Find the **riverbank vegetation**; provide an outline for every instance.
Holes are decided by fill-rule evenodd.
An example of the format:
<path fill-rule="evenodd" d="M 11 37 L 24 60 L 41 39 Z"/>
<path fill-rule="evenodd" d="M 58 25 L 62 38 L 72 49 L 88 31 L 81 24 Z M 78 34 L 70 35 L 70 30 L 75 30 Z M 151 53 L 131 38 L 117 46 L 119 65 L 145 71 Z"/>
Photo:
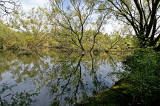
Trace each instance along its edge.
<path fill-rule="evenodd" d="M 129 56 L 127 56 L 125 61 L 124 62 L 124 67 L 125 71 L 116 73 L 117 76 L 119 76 L 120 81 L 116 83 L 116 85 L 112 87 L 114 88 L 104 90 L 99 94 L 92 97 L 86 102 L 85 101 L 83 105 L 100 105 L 98 104 L 109 106 L 126 106 L 130 105 L 137 106 L 149 106 L 153 105 L 157 106 L 160 105 L 159 99 L 160 95 L 160 76 L 159 69 L 160 71 L 159 63 L 160 57 L 159 52 L 156 52 L 151 48 L 147 49 L 141 49 L 135 50 L 133 54 Z"/>
<path fill-rule="evenodd" d="M 116 73 L 120 80 L 120 84 L 114 87 L 110 90 L 105 91 L 107 95 L 104 95 L 104 99 L 100 94 L 100 101 L 96 96 L 93 100 L 99 101 L 96 103 L 106 103 L 106 101 L 111 99 L 111 94 L 113 90 L 113 95 L 117 96 L 123 96 L 124 99 L 123 104 L 128 105 L 156 105 L 160 104 L 159 102 L 160 90 L 160 75 L 159 71 L 160 69 L 159 65 L 160 61 L 159 53 L 160 49 L 160 36 L 159 32 L 160 28 L 159 22 L 160 18 L 159 14 L 160 10 L 160 1 L 158 0 L 100 0 L 68 0 L 67 3 L 63 0 L 49 0 L 49 8 L 34 8 L 28 12 L 25 12 L 16 8 L 10 9 L 14 11 L 7 10 L 4 5 L 0 5 L 4 8 L 2 10 L 4 14 L 12 14 L 6 22 L 1 19 L 0 24 L 0 50 L 10 50 L 8 49 L 16 50 L 36 51 L 46 48 L 62 49 L 70 53 L 80 51 L 83 53 L 86 52 L 93 52 L 95 55 L 102 51 L 107 53 L 111 51 L 125 51 L 132 50 L 132 54 L 126 57 L 124 62 L 124 71 L 121 73 Z M 109 34 L 104 32 L 104 25 L 108 24 L 110 19 L 113 25 L 114 21 L 118 21 L 121 25 L 121 29 L 115 31 Z M 17 5 L 12 2 L 8 2 L 16 7 Z M 93 103 L 91 99 L 87 104 Z M 118 94 L 120 91 L 123 95 Z"/>
<path fill-rule="evenodd" d="M 29 32 L 22 32 L 18 31 L 18 32 L 10 28 L 6 25 L 1 22 L 0 23 L 0 33 L 1 31 L 0 40 L 0 45 L 1 49 L 9 49 L 28 50 L 33 50 L 45 48 L 54 48 L 70 50 L 81 50 L 81 49 L 77 47 L 69 36 L 71 36 L 67 34 L 71 34 L 66 30 L 60 30 L 62 29 L 57 30 L 58 35 L 55 35 L 55 32 L 35 32 L 30 30 Z M 122 50 L 126 50 L 129 48 L 133 48 L 136 41 L 133 37 L 129 36 L 124 36 L 126 37 L 121 36 L 119 32 L 115 32 L 117 33 L 107 34 L 99 33 L 95 45 L 94 50 L 101 51 L 107 51 L 111 50 L 111 49 L 116 51 L 116 50 L 120 51 Z M 91 29 L 85 32 L 84 32 L 87 36 L 84 37 L 84 42 L 83 44 L 85 49 L 89 51 L 89 47 L 90 49 L 92 46 L 92 37 L 91 39 L 93 32 L 95 31 Z M 38 33 L 38 35 L 35 34 Z"/>
<path fill-rule="evenodd" d="M 63 1 L 50 1 L 51 7 L 50 5 L 51 10 L 44 8 L 34 8 L 28 12 L 22 11 L 24 10 L 14 11 L 13 15 L 9 19 L 8 25 L 3 23 L 5 22 L 0 22 L 1 27 L 0 32 L 1 30 L 1 48 L 6 49 L 26 49 L 24 50 L 30 49 L 32 50 L 46 47 L 51 48 L 64 48 L 68 50 L 90 51 L 94 50 L 103 51 L 110 51 L 110 49 L 124 50 L 128 48 L 133 48 L 136 41 L 131 35 L 123 36 L 120 30 L 110 34 L 105 33 L 103 28 L 107 20 L 110 16 L 110 12 L 102 11 L 106 4 L 102 5 L 102 4 L 98 2 L 84 1 L 75 1 L 70 0 L 68 5 L 61 5 Z M 96 8 L 101 8 L 97 10 Z"/>

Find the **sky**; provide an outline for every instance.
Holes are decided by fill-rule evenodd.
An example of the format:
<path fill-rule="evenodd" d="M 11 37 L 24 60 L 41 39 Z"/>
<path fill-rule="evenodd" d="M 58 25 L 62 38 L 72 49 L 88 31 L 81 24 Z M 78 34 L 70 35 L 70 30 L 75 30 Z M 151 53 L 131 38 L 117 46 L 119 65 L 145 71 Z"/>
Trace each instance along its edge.
<path fill-rule="evenodd" d="M 22 4 L 23 8 L 25 11 L 29 11 L 31 8 L 36 7 L 46 7 L 48 3 L 48 0 L 20 0 L 20 1 Z M 111 24 L 107 24 L 105 25 L 103 30 L 101 31 L 104 33 L 109 33 L 109 34 L 113 32 L 114 32 L 120 28 L 120 27 L 117 22 L 115 22 Z"/>
<path fill-rule="evenodd" d="M 21 4 L 22 2 L 23 9 L 26 11 L 30 11 L 28 10 L 34 7 L 40 7 L 38 6 L 43 7 L 45 7 L 47 5 L 48 1 L 49 0 L 20 0 Z"/>

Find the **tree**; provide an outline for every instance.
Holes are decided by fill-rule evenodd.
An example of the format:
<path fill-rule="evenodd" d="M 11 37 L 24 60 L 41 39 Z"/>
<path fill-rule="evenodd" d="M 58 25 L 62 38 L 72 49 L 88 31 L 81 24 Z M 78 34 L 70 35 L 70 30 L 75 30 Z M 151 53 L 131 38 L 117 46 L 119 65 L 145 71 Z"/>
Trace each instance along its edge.
<path fill-rule="evenodd" d="M 0 10 L 1 16 L 10 14 L 17 10 L 20 6 L 20 3 L 18 1 L 14 0 L 0 0 Z"/>
<path fill-rule="evenodd" d="M 38 36 L 43 35 L 48 32 L 49 32 L 51 28 L 49 28 L 50 23 L 47 19 L 46 9 L 44 8 L 32 8 L 30 12 L 28 13 L 23 12 L 25 11 L 19 11 L 19 14 L 18 12 L 12 15 L 14 16 L 10 18 L 10 26 L 13 28 L 18 30 L 19 31 L 23 32 L 27 34 L 31 34 L 36 37 L 40 37 Z"/>
<path fill-rule="evenodd" d="M 10 21 L 9 26 L 14 29 L 22 33 L 21 36 L 21 40 L 25 40 L 22 44 L 26 45 L 25 46 L 25 48 L 33 49 L 35 48 L 45 46 L 43 45 L 49 46 L 50 38 L 51 38 L 50 33 L 51 29 L 50 25 L 51 27 L 50 21 L 47 20 L 46 8 L 32 8 L 30 12 L 26 13 L 23 11 L 19 11 L 12 15 L 14 16 L 10 17 Z"/>
<path fill-rule="evenodd" d="M 54 18 L 60 27 L 66 29 L 70 31 L 70 35 L 73 43 L 79 48 L 81 48 L 82 51 L 85 51 L 85 49 L 83 45 L 83 39 L 85 35 L 85 31 L 91 27 L 96 30 L 96 31 L 93 36 L 93 43 L 91 49 L 90 47 L 90 51 L 92 51 L 95 45 L 96 38 L 100 31 L 103 25 L 105 19 L 108 13 L 107 13 L 103 11 L 98 11 L 97 7 L 98 8 L 104 8 L 105 6 L 105 2 L 102 6 L 102 3 L 97 0 L 68 0 L 66 4 L 66 0 L 50 0 L 51 8 L 52 6 L 51 14 Z M 93 24 L 94 22 L 94 26 Z"/>
<path fill-rule="evenodd" d="M 118 20 L 119 20 L 125 23 L 126 24 L 130 25 L 133 29 L 137 38 L 138 38 L 140 42 L 140 46 L 143 47 L 155 47 L 160 50 L 160 44 L 158 44 L 159 38 L 160 40 L 160 35 L 159 31 L 160 29 L 160 25 L 159 21 L 160 17 L 159 13 L 160 11 L 160 0 L 105 0 L 113 7 L 111 8 L 106 8 L 107 10 L 111 10 Z"/>

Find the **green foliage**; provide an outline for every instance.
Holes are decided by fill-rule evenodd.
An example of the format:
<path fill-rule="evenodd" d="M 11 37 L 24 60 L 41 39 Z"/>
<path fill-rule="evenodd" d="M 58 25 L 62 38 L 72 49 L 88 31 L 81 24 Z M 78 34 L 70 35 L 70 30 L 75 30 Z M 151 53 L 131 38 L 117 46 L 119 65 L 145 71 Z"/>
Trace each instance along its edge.
<path fill-rule="evenodd" d="M 12 18 L 10 18 L 10 21 L 8 25 L 4 24 L 1 20 L 0 25 L 0 49 L 27 49 L 25 50 L 31 49 L 35 49 L 39 48 L 43 46 L 47 47 L 50 45 L 54 45 L 56 42 L 52 38 L 52 42 L 50 39 L 53 35 L 50 34 L 52 33 L 49 33 L 52 28 L 47 26 L 50 24 L 49 21 L 48 19 L 47 21 L 47 15 L 45 9 L 39 8 L 35 9 L 33 8 L 28 14 L 23 12 L 19 13 L 16 12 Z"/>
<path fill-rule="evenodd" d="M 105 21 L 105 17 L 106 19 L 108 15 L 108 12 L 105 12 L 104 9 L 98 12 L 97 9 L 101 3 L 97 0 L 68 0 L 68 2 L 64 4 L 63 2 L 66 2 L 63 0 L 49 0 L 52 8 L 52 10 L 50 14 L 50 18 L 51 16 L 53 21 L 54 19 L 60 29 L 64 29 L 69 31 L 68 32 L 71 34 L 68 34 L 69 39 L 74 45 L 75 46 L 83 51 L 87 49 L 88 51 L 89 47 L 90 47 L 90 51 L 92 51 L 95 45 L 95 40 L 101 29 Z M 93 31 L 94 29 L 95 33 L 92 33 L 92 46 L 89 46 L 86 49 L 84 46 L 85 41 L 84 39 L 88 36 L 84 33 L 88 31 L 89 27 L 93 27 L 92 28 Z M 102 4 L 100 8 L 104 8 L 106 4 Z M 96 18 L 95 16 L 96 14 Z"/>
<path fill-rule="evenodd" d="M 0 38 L 0 48 L 3 49 L 37 49 L 41 47 L 60 47 L 72 49 L 79 49 L 78 41 L 77 40 L 71 32 L 62 28 L 63 29 L 54 29 L 54 27 L 51 31 L 47 32 L 44 32 L 38 31 L 39 34 L 38 35 L 30 30 L 32 32 L 24 31 L 25 32 L 21 31 L 19 33 L 19 30 L 17 31 L 9 27 L 1 22 L 0 25 L 0 33 L 1 31 Z M 120 33 L 114 33 L 110 35 L 101 33 L 99 33 L 96 39 L 95 44 L 95 49 L 99 51 L 101 51 L 105 49 L 109 50 L 110 49 L 114 49 L 121 50 L 128 49 L 128 47 L 134 47 L 135 44 L 132 42 L 135 41 L 134 38 L 130 37 L 131 36 L 123 37 L 118 34 Z M 88 50 L 91 48 L 93 40 L 93 37 L 96 32 L 95 30 L 89 29 L 84 32 L 83 45 L 86 50 Z M 81 32 L 76 32 L 79 33 Z"/>
<path fill-rule="evenodd" d="M 154 47 L 160 50 L 160 45 L 158 42 L 160 38 L 159 35 L 159 31 L 158 33 L 159 28 L 157 28 L 157 26 L 159 23 L 159 19 L 157 16 L 160 10 L 159 3 L 160 5 L 160 1 L 158 0 L 143 0 L 142 2 L 138 0 L 105 0 L 108 1 L 108 6 L 109 4 L 112 8 L 113 9 L 108 8 L 107 10 L 111 10 L 113 15 L 115 16 L 117 20 L 121 21 L 123 24 L 127 24 L 127 26 L 130 26 L 131 33 L 133 34 L 134 31 L 135 35 L 139 41 L 140 46 L 143 47 Z M 154 5 L 154 8 L 152 8 L 153 6 L 151 5 Z M 153 15 L 150 15 L 151 14 Z"/>
<path fill-rule="evenodd" d="M 83 1 L 82 5 L 77 5 L 82 2 L 78 1 L 70 0 L 70 3 L 73 3 L 72 6 L 67 7 L 67 11 L 66 8 L 63 14 L 62 11 L 57 11 L 62 9 L 57 7 L 56 6 L 61 2 L 63 2 L 60 0 L 55 1 L 55 2 L 59 3 L 53 5 L 52 9 L 56 11 L 50 11 L 50 13 L 47 9 L 43 8 L 34 8 L 27 13 L 23 11 L 16 11 L 15 13 L 10 19 L 9 25 L 6 25 L 2 22 L 0 22 L 0 49 L 20 49 L 24 50 L 36 49 L 44 47 L 49 47 L 64 48 L 68 50 L 77 49 L 79 50 L 83 48 L 87 51 L 91 50 L 92 46 L 93 47 L 93 51 L 95 50 L 100 51 L 113 49 L 120 50 L 125 50 L 129 48 L 129 47 L 133 47 L 133 43 L 131 42 L 135 39 L 129 36 L 125 37 L 119 36 L 121 35 L 117 32 L 110 35 L 101 33 L 100 30 L 103 24 L 105 24 L 104 20 L 105 16 L 104 14 L 108 15 L 103 10 L 107 4 L 107 2 L 100 2 L 96 0 L 95 1 L 89 0 Z M 101 9 L 97 12 L 95 8 Z M 96 17 L 94 20 L 91 18 L 94 18 L 96 13 Z M 89 27 L 93 27 L 91 28 L 89 30 Z M 57 8 L 58 10 L 55 9 Z M 108 17 L 107 15 L 106 18 Z"/>
<path fill-rule="evenodd" d="M 18 38 L 18 32 L 16 32 L 11 29 L 6 26 L 8 25 L 6 25 L 1 22 L 0 23 L 0 40 L 1 48 L 5 49 L 6 47 L 11 48 L 17 45 L 17 43 L 20 43 L 16 41 L 19 39 Z"/>
<path fill-rule="evenodd" d="M 10 26 L 13 27 L 15 29 L 16 29 L 27 34 L 32 34 L 32 35 L 37 37 L 44 34 L 44 33 L 49 32 L 50 28 L 47 26 L 50 25 L 50 21 L 48 20 L 47 19 L 46 9 L 44 8 L 36 8 L 38 9 L 32 8 L 28 13 L 26 12 L 20 11 L 19 13 L 15 13 L 11 19 L 10 17 L 10 23 L 11 21 Z"/>
<path fill-rule="evenodd" d="M 102 50 L 104 49 L 108 51 L 117 50 L 117 51 L 128 50 L 128 49 L 136 47 L 137 44 L 136 41 L 137 43 L 136 39 L 129 35 L 127 36 L 122 36 L 118 33 L 120 32 L 116 32 L 114 33 L 109 34 L 111 35 L 107 34 L 102 34 L 102 33 L 97 37 L 96 41 L 96 45 L 95 49 L 98 48 L 102 49 Z"/>
<path fill-rule="evenodd" d="M 125 76 L 124 80 L 128 83 L 132 85 L 132 86 L 130 89 L 130 93 L 133 97 L 133 103 L 142 103 L 148 105 L 154 104 L 152 103 L 157 103 L 159 99 L 160 93 L 160 69 L 159 65 L 160 61 L 160 52 L 156 52 L 152 50 L 152 48 L 148 49 L 141 49 L 135 50 L 133 55 L 127 57 L 126 60 L 125 64 L 126 64 L 125 70 L 127 71 L 123 72 L 123 77 Z"/>

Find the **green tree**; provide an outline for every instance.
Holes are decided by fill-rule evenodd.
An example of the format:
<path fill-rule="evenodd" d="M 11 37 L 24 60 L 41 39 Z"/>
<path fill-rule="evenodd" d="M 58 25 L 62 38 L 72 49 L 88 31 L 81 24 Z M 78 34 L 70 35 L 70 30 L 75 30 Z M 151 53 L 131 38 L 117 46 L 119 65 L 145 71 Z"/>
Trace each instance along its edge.
<path fill-rule="evenodd" d="M 142 47 L 146 47 L 151 46 L 156 47 L 159 51 L 160 49 L 160 45 L 158 42 L 160 38 L 159 29 L 159 20 L 160 18 L 158 14 L 159 14 L 160 8 L 160 1 L 158 0 L 105 0 L 113 7 L 111 8 L 107 8 L 105 9 L 111 10 L 114 15 L 115 15 L 117 19 L 125 23 L 125 24 L 130 25 L 133 29 L 137 38 L 138 38 L 140 42 L 140 46 Z"/>
<path fill-rule="evenodd" d="M 51 25 L 49 20 L 47 20 L 47 18 L 46 9 L 44 8 L 32 8 L 32 10 L 28 13 L 22 12 L 24 11 L 19 11 L 19 13 L 15 13 L 10 19 L 10 27 L 11 27 L 22 33 L 24 35 L 22 39 L 25 39 L 26 44 L 24 44 L 28 47 L 26 48 L 36 48 L 42 46 L 42 45 L 47 43 L 49 40 L 50 36 L 49 35 L 51 34 L 49 34 L 51 30 L 50 24 Z M 48 44 L 47 45 L 48 47 Z"/>
<path fill-rule="evenodd" d="M 96 30 L 96 31 L 93 36 L 93 43 L 91 49 L 90 47 L 90 51 L 92 51 L 95 45 L 96 38 L 100 31 L 104 23 L 104 21 L 108 13 L 107 11 L 107 13 L 103 11 L 97 11 L 100 10 L 96 8 L 103 8 L 105 7 L 105 3 L 103 4 L 97 0 L 68 0 L 66 4 L 66 1 L 64 0 L 50 0 L 51 8 L 52 6 L 51 15 L 61 28 L 70 31 L 70 36 L 72 36 L 71 38 L 75 45 L 83 51 L 85 51 L 85 49 L 83 43 L 84 42 L 83 40 L 85 35 L 85 31 L 90 27 L 91 27 Z"/>
<path fill-rule="evenodd" d="M 11 26 L 12 27 L 18 30 L 19 31 L 23 32 L 27 34 L 31 34 L 36 37 L 40 36 L 38 35 L 43 35 L 45 33 L 50 31 L 49 27 L 48 27 L 50 24 L 48 20 L 47 21 L 46 10 L 43 8 L 36 8 L 38 9 L 32 8 L 30 12 L 29 10 L 29 13 L 26 13 L 22 11 L 19 11 L 19 13 L 16 12 L 13 16 L 13 17 L 10 18 Z"/>

